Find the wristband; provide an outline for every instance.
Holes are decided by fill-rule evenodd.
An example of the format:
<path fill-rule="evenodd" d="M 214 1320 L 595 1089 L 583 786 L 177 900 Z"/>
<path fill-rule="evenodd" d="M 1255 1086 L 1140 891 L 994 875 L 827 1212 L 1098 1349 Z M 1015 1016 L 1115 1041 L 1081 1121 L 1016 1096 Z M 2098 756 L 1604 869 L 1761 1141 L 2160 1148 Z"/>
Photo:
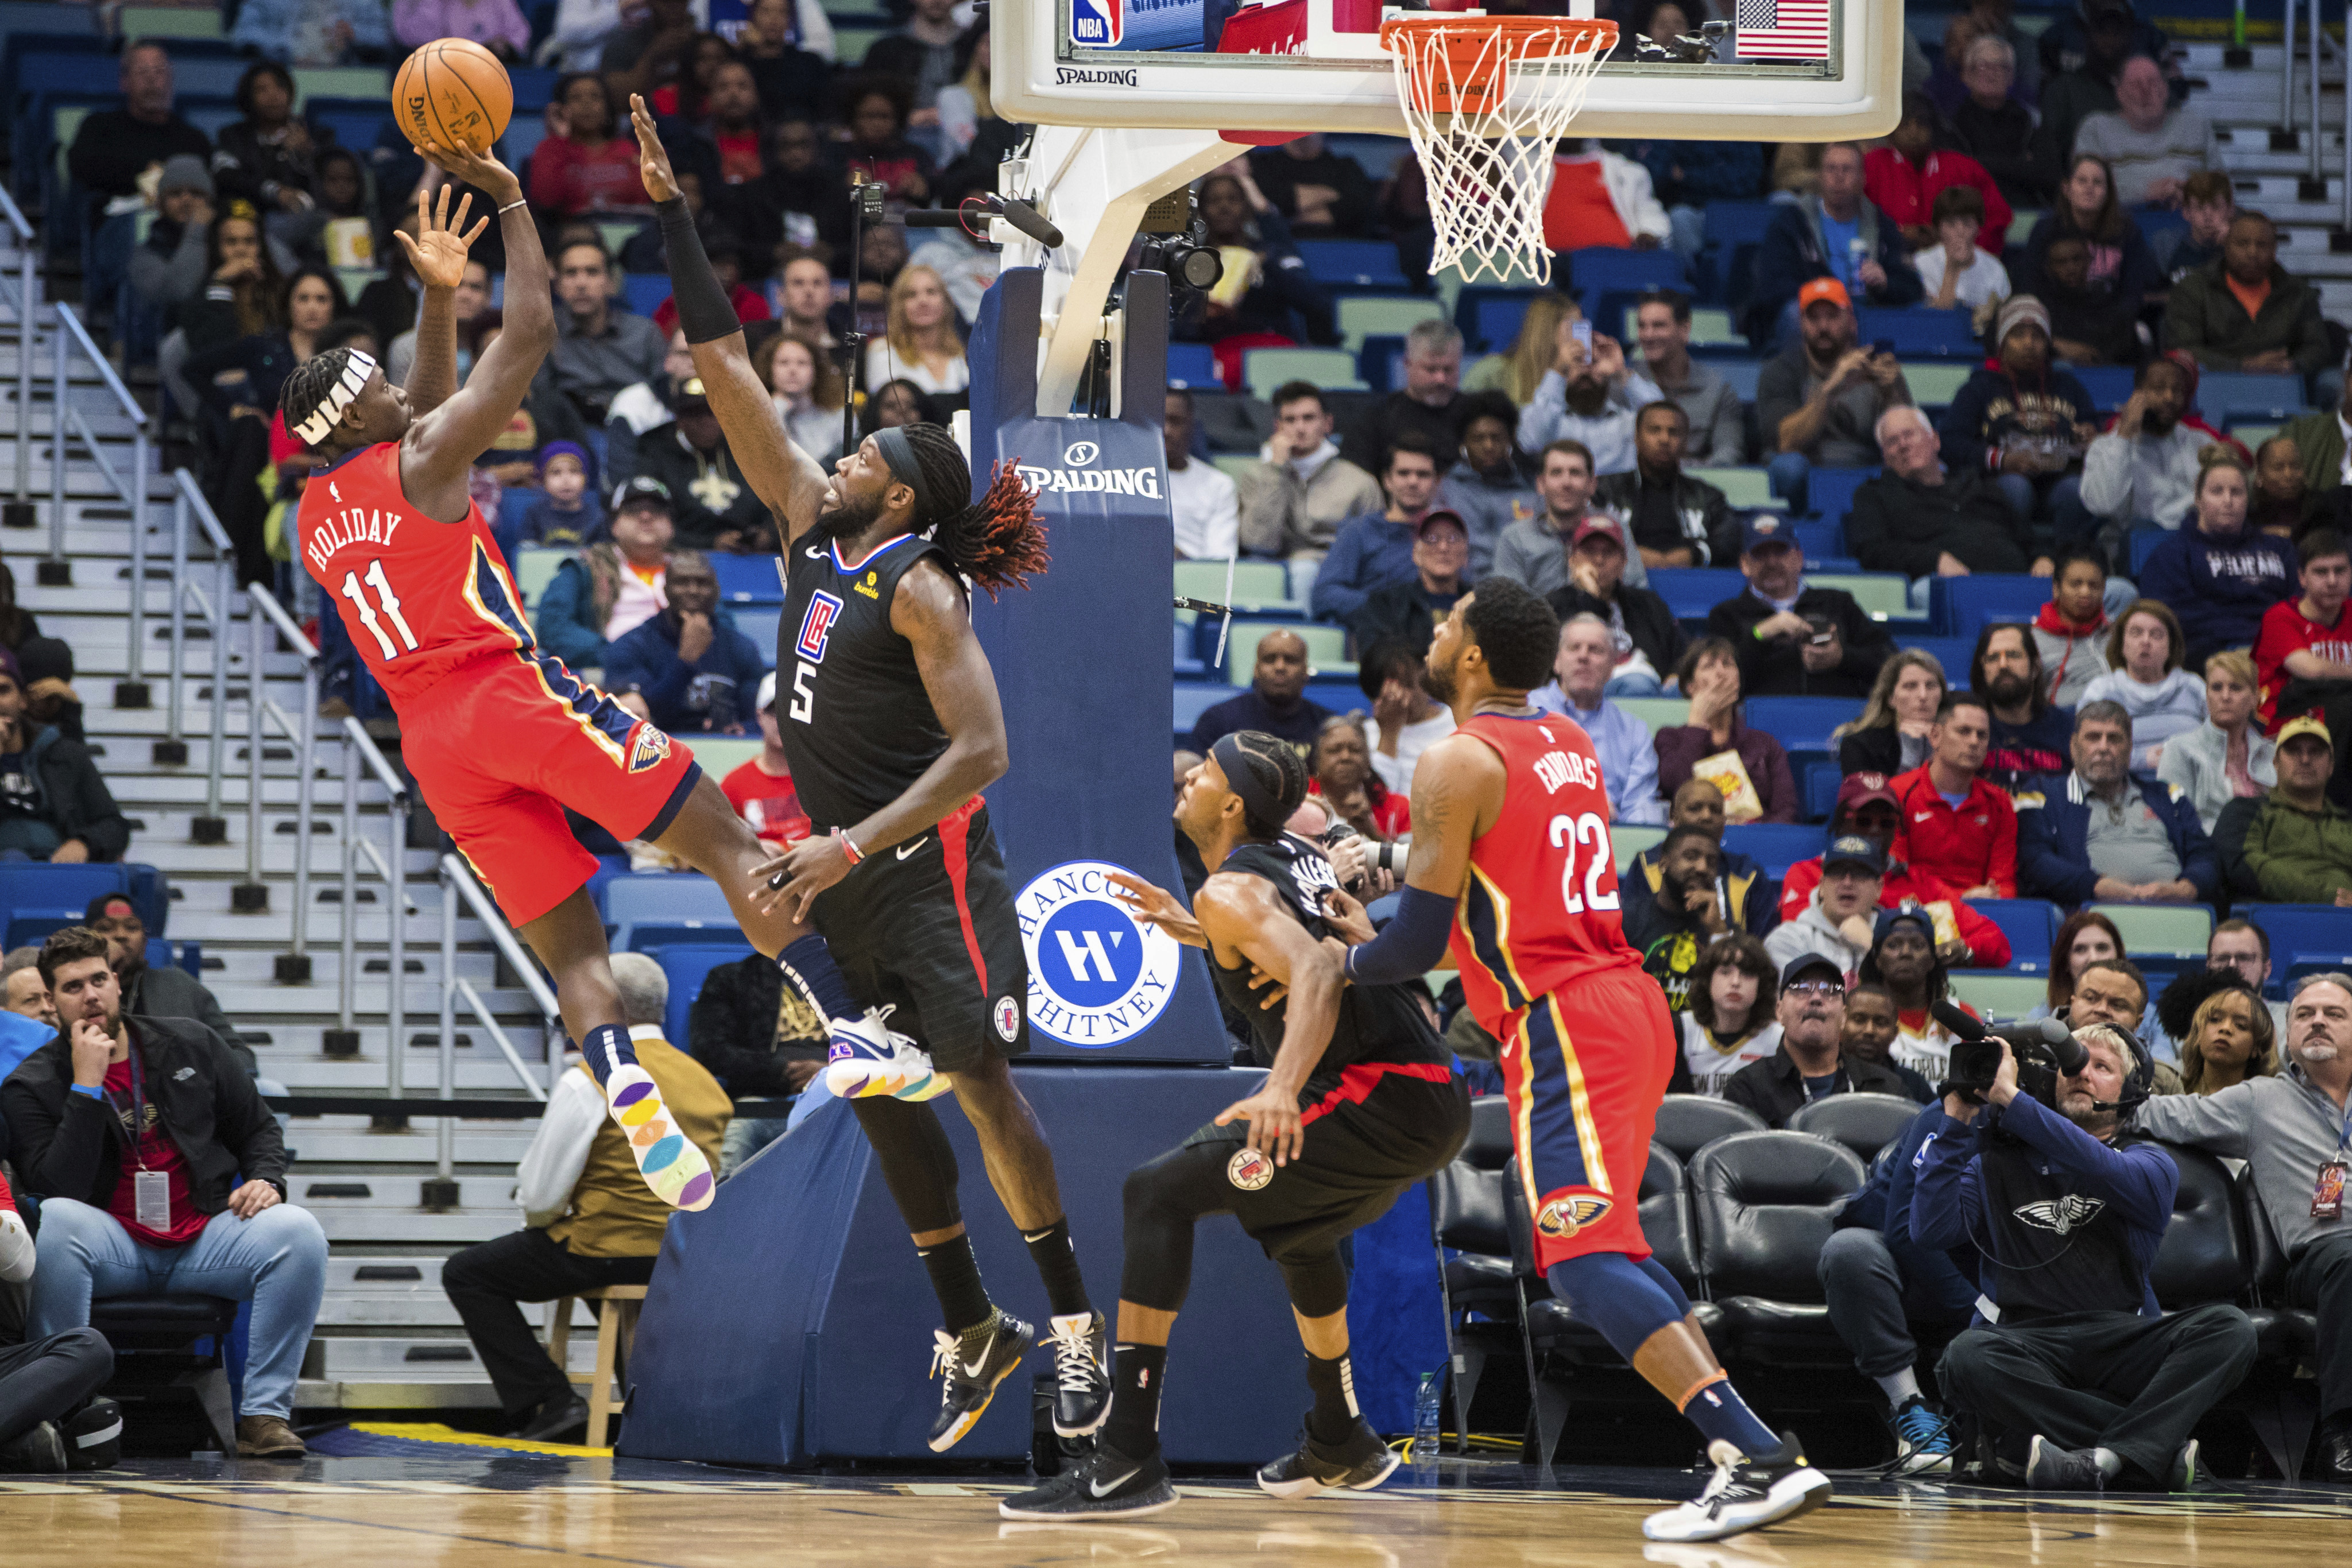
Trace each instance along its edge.
<path fill-rule="evenodd" d="M 94 1100 L 103 1101 L 104 1097 L 101 1088 L 76 1083 L 69 1086 L 69 1092 L 83 1094 Z"/>
<path fill-rule="evenodd" d="M 843 829 L 835 828 L 831 835 L 839 842 L 851 867 L 856 867 L 866 857 Z"/>
<path fill-rule="evenodd" d="M 497 214 L 501 214 L 508 211 L 528 206 L 528 197 L 519 197 L 516 201 L 499 206 L 496 210 Z"/>

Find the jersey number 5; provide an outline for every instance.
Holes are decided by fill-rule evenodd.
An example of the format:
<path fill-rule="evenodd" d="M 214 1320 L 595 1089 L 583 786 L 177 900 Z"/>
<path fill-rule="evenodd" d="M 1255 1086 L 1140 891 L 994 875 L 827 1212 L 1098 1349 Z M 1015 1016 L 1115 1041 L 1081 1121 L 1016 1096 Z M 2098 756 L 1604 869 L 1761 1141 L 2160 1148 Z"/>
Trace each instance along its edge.
<path fill-rule="evenodd" d="M 1587 812 L 1580 816 L 1559 815 L 1550 820 L 1549 834 L 1552 847 L 1568 849 L 1560 877 L 1564 909 L 1569 915 L 1617 910 L 1621 904 L 1616 891 L 1602 892 L 1599 882 L 1603 873 L 1612 866 L 1613 854 L 1607 824 L 1598 813 Z M 1584 868 L 1582 893 L 1577 891 L 1578 851 L 1580 843 L 1592 846 Z"/>
<path fill-rule="evenodd" d="M 794 721 L 805 724 L 813 722 L 813 709 L 814 695 L 808 685 L 815 674 L 815 666 L 804 659 L 796 662 L 789 715 Z"/>
<path fill-rule="evenodd" d="M 347 571 L 341 586 L 341 595 L 353 603 L 363 626 L 375 639 L 385 660 L 396 658 L 402 651 L 416 652 L 419 643 L 403 615 L 401 604 L 387 580 L 381 559 L 372 561 L 363 580 L 357 572 Z M 388 617 L 403 645 L 397 648 L 383 628 L 375 607 L 370 604 L 362 584 L 374 590 L 384 617 Z"/>

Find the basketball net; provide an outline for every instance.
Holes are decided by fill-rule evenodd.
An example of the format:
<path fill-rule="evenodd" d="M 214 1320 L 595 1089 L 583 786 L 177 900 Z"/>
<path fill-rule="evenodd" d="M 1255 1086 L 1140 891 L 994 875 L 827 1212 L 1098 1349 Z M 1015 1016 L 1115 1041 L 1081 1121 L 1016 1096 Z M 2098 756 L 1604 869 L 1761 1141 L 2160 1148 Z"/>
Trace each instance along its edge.
<path fill-rule="evenodd" d="M 1501 284 L 1521 274 L 1539 285 L 1549 282 L 1550 257 L 1542 225 L 1558 140 L 1580 109 L 1595 69 L 1615 44 L 1618 28 L 1612 22 L 1554 16 L 1490 16 L 1438 12 L 1391 17 L 1381 26 L 1381 42 L 1390 52 L 1404 118 L 1426 182 L 1435 238 L 1432 271 L 1458 266 L 1466 283 L 1488 277 Z"/>

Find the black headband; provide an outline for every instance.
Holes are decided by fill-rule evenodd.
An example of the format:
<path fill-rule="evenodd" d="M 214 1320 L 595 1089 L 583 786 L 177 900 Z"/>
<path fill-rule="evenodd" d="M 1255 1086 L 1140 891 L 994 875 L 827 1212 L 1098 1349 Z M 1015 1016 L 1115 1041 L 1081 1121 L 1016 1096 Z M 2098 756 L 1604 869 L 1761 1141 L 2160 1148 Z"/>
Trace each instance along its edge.
<path fill-rule="evenodd" d="M 1280 829 L 1291 815 L 1255 776 L 1235 732 L 1220 737 L 1212 747 L 1211 755 L 1226 776 L 1231 791 L 1240 797 L 1251 816 Z"/>
<path fill-rule="evenodd" d="M 916 517 L 919 518 L 927 512 L 929 498 L 917 456 L 903 427 L 892 426 L 878 430 L 875 435 L 877 450 L 896 478 L 906 484 L 916 493 Z"/>

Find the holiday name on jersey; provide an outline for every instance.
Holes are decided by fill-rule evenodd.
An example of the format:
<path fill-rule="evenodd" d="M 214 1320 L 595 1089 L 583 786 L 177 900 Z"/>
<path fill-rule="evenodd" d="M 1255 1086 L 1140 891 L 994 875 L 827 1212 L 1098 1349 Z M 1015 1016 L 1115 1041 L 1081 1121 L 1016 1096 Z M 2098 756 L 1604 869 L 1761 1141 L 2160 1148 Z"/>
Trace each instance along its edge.
<path fill-rule="evenodd" d="M 389 548 L 395 529 L 404 519 L 400 514 L 387 514 L 373 508 L 352 507 L 323 519 L 314 529 L 305 552 L 311 561 L 316 576 L 325 581 L 329 562 L 335 552 L 350 544 L 368 544 Z"/>

